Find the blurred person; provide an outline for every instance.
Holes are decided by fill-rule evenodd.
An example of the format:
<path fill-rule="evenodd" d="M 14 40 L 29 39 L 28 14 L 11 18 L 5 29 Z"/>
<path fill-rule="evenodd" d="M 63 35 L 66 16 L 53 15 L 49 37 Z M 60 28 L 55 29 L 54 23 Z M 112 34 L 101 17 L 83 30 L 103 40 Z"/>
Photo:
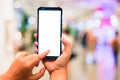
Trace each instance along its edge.
<path fill-rule="evenodd" d="M 111 40 L 114 39 L 115 35 L 115 28 L 111 26 L 110 21 L 110 19 L 108 18 L 105 18 L 101 19 L 101 25 L 97 28 L 94 30 L 94 34 L 97 38 L 97 39 L 96 47 L 94 53 L 97 69 L 97 80 L 114 80 L 115 76 L 115 62 L 113 50 L 111 45 L 110 44 Z"/>
<path fill-rule="evenodd" d="M 87 49 L 86 62 L 89 64 L 94 64 L 95 63 L 94 58 L 94 51 L 96 46 L 97 38 L 94 36 L 93 31 L 89 30 L 91 31 L 88 31 L 86 38 L 86 45 Z"/>
<path fill-rule="evenodd" d="M 116 31 L 115 36 L 115 37 L 111 42 L 112 47 L 114 52 L 115 62 L 117 68 L 118 65 L 118 55 L 120 47 L 120 37 L 118 31 Z"/>
<path fill-rule="evenodd" d="M 97 38 L 94 36 L 93 31 L 89 30 L 89 31 L 84 32 L 81 42 L 83 49 L 85 50 L 86 60 L 85 60 L 87 64 L 93 64 L 94 62 L 94 50 L 96 46 Z"/>
<path fill-rule="evenodd" d="M 21 55 L 18 56 L 11 65 L 9 69 L 3 74 L 0 75 L 0 80 L 37 80 L 43 76 L 46 69 L 47 69 L 50 75 L 50 80 L 67 80 L 67 65 L 69 61 L 71 54 L 71 46 L 69 42 L 63 38 L 62 41 L 64 45 L 65 46 L 63 51 L 60 57 L 55 60 L 45 60 L 44 57 L 51 51 L 49 50 L 48 50 L 44 52 L 43 53 L 38 55 L 36 54 L 29 55 L 27 52 L 22 52 Z M 44 67 L 40 69 L 40 71 L 38 73 L 32 74 L 32 71 L 34 67 L 38 65 L 40 61 L 42 61 L 44 65 Z M 37 43 L 35 43 L 36 45 L 37 47 Z M 37 37 L 36 34 L 35 37 Z M 37 52 L 37 50 L 34 51 Z"/>

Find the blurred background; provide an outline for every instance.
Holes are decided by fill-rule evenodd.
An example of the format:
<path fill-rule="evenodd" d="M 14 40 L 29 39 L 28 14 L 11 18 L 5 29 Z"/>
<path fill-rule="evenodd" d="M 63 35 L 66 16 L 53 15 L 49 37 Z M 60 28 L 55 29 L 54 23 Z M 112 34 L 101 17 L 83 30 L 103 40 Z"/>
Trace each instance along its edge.
<path fill-rule="evenodd" d="M 120 71 L 119 67 L 120 59 L 119 54 L 120 56 L 120 34 L 119 36 L 120 28 L 120 0 L 0 0 L 0 37 L 1 35 L 0 42 L 0 73 L 4 73 L 9 67 L 12 62 L 15 58 L 18 53 L 22 51 L 27 51 L 31 54 L 33 54 L 33 50 L 36 48 L 33 46 L 33 42 L 36 41 L 33 36 L 34 33 L 37 32 L 37 8 L 41 6 L 60 6 L 63 10 L 63 36 L 71 42 L 72 46 L 72 54 L 69 65 L 68 66 L 68 80 L 120 80 Z M 49 76 L 47 72 L 46 72 L 45 76 L 39 80 L 48 80 Z M 39 68 L 38 69 L 34 69 L 33 72 L 37 72 Z"/>

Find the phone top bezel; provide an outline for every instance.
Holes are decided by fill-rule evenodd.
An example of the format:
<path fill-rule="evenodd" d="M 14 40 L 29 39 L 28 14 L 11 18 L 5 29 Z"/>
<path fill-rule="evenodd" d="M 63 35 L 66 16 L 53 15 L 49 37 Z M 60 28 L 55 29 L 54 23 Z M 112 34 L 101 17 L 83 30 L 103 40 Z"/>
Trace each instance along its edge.
<path fill-rule="evenodd" d="M 38 15 L 37 20 L 37 32 L 38 36 L 37 34 L 37 41 L 39 46 L 39 40 L 38 42 L 39 37 L 39 33 L 38 35 L 39 29 L 39 10 L 56 10 L 54 11 L 59 10 L 61 11 L 61 21 L 60 34 L 60 38 L 61 40 L 62 36 L 62 17 L 63 11 L 61 7 L 39 7 L 37 10 L 37 17 Z M 60 54 L 59 56 L 47 56 L 44 58 L 51 59 L 54 60 L 52 59 L 57 59 L 62 53 L 62 41 L 60 40 Z M 38 47 L 37 45 L 37 49 L 40 49 Z M 39 53 L 39 50 L 38 51 Z"/>
<path fill-rule="evenodd" d="M 62 8 L 60 7 L 40 7 L 39 6 L 38 11 L 41 10 L 61 10 L 62 13 Z"/>

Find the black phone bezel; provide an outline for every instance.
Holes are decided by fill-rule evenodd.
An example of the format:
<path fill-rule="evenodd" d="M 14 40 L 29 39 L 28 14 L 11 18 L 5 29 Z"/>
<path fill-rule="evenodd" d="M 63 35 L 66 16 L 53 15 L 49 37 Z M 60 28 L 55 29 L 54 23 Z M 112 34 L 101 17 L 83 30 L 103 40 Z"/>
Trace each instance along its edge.
<path fill-rule="evenodd" d="M 38 15 L 37 20 L 37 32 L 38 36 L 37 34 L 37 40 L 38 44 L 37 49 L 39 49 L 38 46 L 39 48 L 39 39 L 38 41 L 39 37 L 39 10 L 60 10 L 61 12 L 61 18 L 60 22 L 61 20 L 60 24 L 61 22 L 60 33 L 60 38 L 61 40 L 62 34 L 62 17 L 63 11 L 61 7 L 39 7 L 37 10 L 37 17 Z M 58 56 L 47 56 L 44 58 L 51 59 L 55 59 L 59 57 L 62 53 L 62 41 L 60 40 L 60 55 Z M 38 51 L 39 54 L 39 50 Z"/>

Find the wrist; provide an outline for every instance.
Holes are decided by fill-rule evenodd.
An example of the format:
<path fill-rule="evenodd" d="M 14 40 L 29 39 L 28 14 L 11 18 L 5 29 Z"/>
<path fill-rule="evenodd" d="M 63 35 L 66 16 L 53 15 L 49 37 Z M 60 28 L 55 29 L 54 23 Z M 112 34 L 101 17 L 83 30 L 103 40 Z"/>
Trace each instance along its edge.
<path fill-rule="evenodd" d="M 67 67 L 63 67 L 65 68 L 62 68 L 55 70 L 50 73 L 50 80 L 67 80 L 67 74 L 68 76 L 67 71 Z"/>

